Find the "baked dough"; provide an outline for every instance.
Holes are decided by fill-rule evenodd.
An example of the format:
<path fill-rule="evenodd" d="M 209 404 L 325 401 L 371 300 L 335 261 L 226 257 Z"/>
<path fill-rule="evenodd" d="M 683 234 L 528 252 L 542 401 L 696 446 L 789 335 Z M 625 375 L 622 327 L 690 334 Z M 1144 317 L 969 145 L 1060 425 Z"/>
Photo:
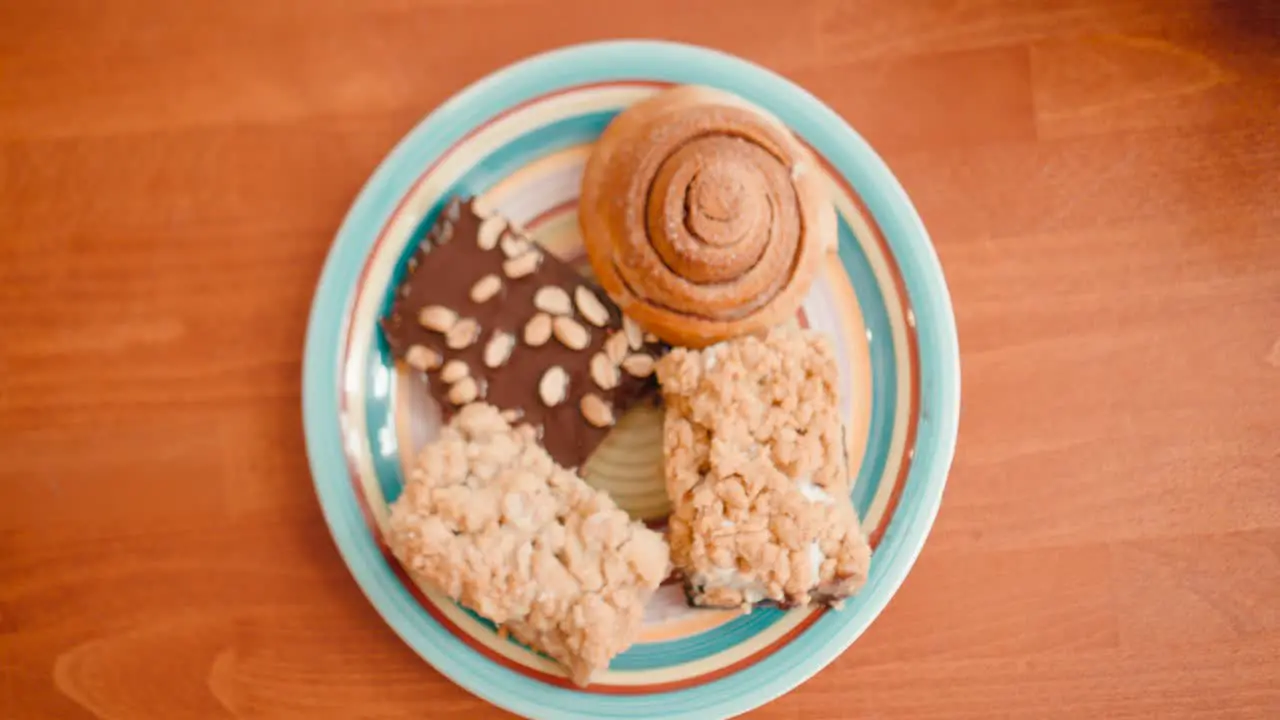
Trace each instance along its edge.
<path fill-rule="evenodd" d="M 805 297 L 825 249 L 835 246 L 835 214 L 812 153 L 778 120 L 733 94 L 705 87 L 683 86 L 662 92 L 625 110 L 606 128 L 586 165 L 580 202 L 580 221 L 586 249 L 599 283 L 629 317 L 668 343 L 697 348 L 740 335 L 759 334 L 793 317 Z"/>

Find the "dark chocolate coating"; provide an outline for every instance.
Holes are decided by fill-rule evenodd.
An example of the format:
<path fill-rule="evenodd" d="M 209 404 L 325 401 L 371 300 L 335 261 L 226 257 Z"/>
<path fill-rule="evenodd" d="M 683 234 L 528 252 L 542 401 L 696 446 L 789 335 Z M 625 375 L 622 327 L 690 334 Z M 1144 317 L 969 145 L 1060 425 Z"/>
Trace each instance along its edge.
<path fill-rule="evenodd" d="M 603 291 L 565 263 L 545 252 L 538 270 L 524 278 L 510 279 L 502 273 L 506 257 L 500 247 L 486 251 L 476 241 L 482 218 L 473 210 L 473 200 L 460 201 L 455 198 L 443 211 L 420 248 L 413 253 L 406 276 L 397 293 L 393 308 L 381 325 L 396 358 L 401 360 L 412 345 L 423 345 L 441 354 L 446 361 L 457 358 L 467 363 L 471 376 L 484 388 L 481 400 L 504 410 L 513 409 L 522 412 L 521 420 L 541 429 L 541 441 L 556 462 L 565 467 L 580 468 L 611 429 L 594 427 L 585 420 L 578 406 L 583 395 L 591 391 L 610 403 L 617 418 L 632 406 L 655 396 L 656 377 L 637 379 L 622 371 L 620 385 L 609 391 L 601 390 L 590 377 L 589 363 L 611 333 L 622 332 L 622 313 Z M 570 350 L 553 338 L 540 347 L 531 347 L 523 342 L 523 326 L 538 312 L 533 302 L 535 292 L 546 285 L 558 285 L 572 297 L 577 286 L 586 284 L 609 311 L 609 322 L 602 329 L 592 325 L 575 310 L 574 318 L 591 333 L 589 345 L 582 351 Z M 456 311 L 460 318 L 475 318 L 481 326 L 480 338 L 466 349 L 452 350 L 445 345 L 444 336 L 419 325 L 418 312 L 429 305 L 440 305 Z M 566 399 L 550 409 L 539 399 L 538 386 L 543 373 L 554 364 L 563 368 L 571 378 Z M 513 334 L 518 341 L 507 364 L 493 370 L 483 365 L 483 349 L 495 330 Z M 470 299 L 471 288 L 478 280 L 491 272 L 502 279 L 502 289 L 497 296 L 479 305 Z M 428 386 L 447 420 L 457 408 L 446 399 L 448 388 L 433 371 L 428 373 Z M 640 352 L 660 356 L 662 346 L 647 343 Z"/>

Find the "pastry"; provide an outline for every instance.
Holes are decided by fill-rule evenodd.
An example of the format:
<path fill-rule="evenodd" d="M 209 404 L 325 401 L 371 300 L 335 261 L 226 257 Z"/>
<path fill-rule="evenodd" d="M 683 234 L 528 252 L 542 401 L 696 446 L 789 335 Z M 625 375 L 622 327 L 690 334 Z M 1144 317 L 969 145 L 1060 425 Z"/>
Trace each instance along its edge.
<path fill-rule="evenodd" d="M 851 482 L 836 398 L 837 368 L 827 338 L 811 331 L 775 329 L 764 338 L 744 337 L 699 350 L 675 349 L 659 362 L 657 370 L 666 406 L 664 433 L 666 486 L 673 508 L 668 530 L 673 563 L 683 576 L 692 605 L 734 608 L 768 600 L 784 606 L 803 606 L 815 601 L 836 604 L 858 590 L 867 578 L 871 553 L 850 499 Z"/>
<path fill-rule="evenodd" d="M 835 245 L 836 217 L 822 181 L 822 174 L 810 152 L 781 122 L 734 95 L 704 87 L 685 86 L 664 91 L 623 111 L 604 131 L 586 165 L 579 208 L 584 243 L 598 281 L 624 312 L 649 331 L 673 345 L 700 347 L 733 337 L 765 331 L 794 316 L 807 293 L 824 252 Z"/>
<path fill-rule="evenodd" d="M 651 370 L 661 345 L 646 341 L 638 326 L 624 318 L 615 304 L 571 267 L 548 254 L 499 216 L 479 216 L 472 201 L 452 200 L 446 207 L 410 261 L 390 314 L 383 321 L 383 333 L 396 356 L 427 375 L 431 393 L 439 402 L 446 418 L 463 405 L 481 399 L 502 409 L 509 419 L 533 425 L 554 460 L 565 467 L 579 468 L 625 410 L 657 393 Z"/>
<path fill-rule="evenodd" d="M 516 639 L 562 663 L 581 686 L 635 640 L 641 624 L 645 604 L 668 572 L 668 549 L 661 535 L 630 519 L 604 492 L 591 488 L 574 473 L 559 466 L 537 443 L 531 428 L 513 429 L 494 406 L 478 403 L 465 406 L 422 453 L 401 496 L 391 505 L 389 543 L 392 551 L 416 581 L 427 584 L 510 632 Z"/>

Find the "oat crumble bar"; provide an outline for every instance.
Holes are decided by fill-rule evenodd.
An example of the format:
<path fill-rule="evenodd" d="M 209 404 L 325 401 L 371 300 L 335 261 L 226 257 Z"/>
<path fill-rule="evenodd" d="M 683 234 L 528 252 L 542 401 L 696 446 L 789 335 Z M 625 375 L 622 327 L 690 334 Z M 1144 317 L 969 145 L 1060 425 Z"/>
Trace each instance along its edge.
<path fill-rule="evenodd" d="M 558 466 L 537 442 L 531 427 L 512 428 L 494 406 L 479 403 L 463 406 L 437 440 L 424 448 L 401 496 L 391 505 L 389 545 L 414 580 L 428 584 L 507 630 L 517 639 L 565 665 L 573 681 L 582 685 L 633 642 L 639 630 L 646 602 L 668 573 L 668 548 L 661 535 L 630 519 L 604 492 L 591 488 L 573 472 Z"/>
<path fill-rule="evenodd" d="M 851 483 L 836 395 L 837 368 L 828 339 L 813 331 L 777 329 L 764 338 L 743 337 L 700 350 L 676 349 L 658 363 L 657 372 L 667 407 L 664 432 L 666 489 L 673 505 L 669 533 L 673 564 L 683 574 L 691 604 L 714 607 L 750 606 L 764 600 L 791 607 L 823 602 L 835 605 L 858 590 L 866 580 L 871 554 L 850 499 Z"/>

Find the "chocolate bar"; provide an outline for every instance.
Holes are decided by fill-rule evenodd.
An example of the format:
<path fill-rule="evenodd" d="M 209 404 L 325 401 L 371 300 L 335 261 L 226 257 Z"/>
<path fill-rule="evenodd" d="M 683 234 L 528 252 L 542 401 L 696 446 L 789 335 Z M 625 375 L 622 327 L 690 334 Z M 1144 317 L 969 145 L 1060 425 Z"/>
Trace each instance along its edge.
<path fill-rule="evenodd" d="M 473 201 L 454 198 L 443 208 L 428 235 L 408 260 L 406 275 L 381 326 L 395 357 L 427 375 L 430 392 L 441 405 L 446 420 L 466 404 L 482 401 L 499 408 L 509 422 L 531 424 L 555 462 L 567 468 L 580 468 L 625 410 L 656 395 L 653 366 L 664 347 L 623 315 L 601 290 L 568 265 L 546 252 L 501 216 L 478 214 Z"/>

